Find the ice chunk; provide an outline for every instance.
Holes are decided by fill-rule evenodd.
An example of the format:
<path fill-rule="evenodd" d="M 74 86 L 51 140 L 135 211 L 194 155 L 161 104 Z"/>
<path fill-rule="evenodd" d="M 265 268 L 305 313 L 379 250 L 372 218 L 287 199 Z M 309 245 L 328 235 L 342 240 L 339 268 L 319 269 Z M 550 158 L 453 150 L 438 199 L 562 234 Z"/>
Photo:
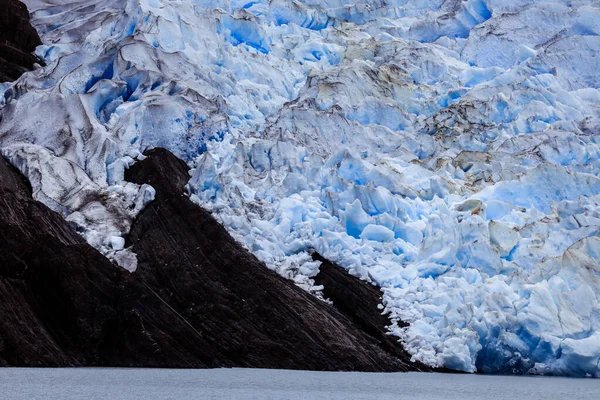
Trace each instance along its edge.
<path fill-rule="evenodd" d="M 501 223 L 495 221 L 491 221 L 489 225 L 490 237 L 490 242 L 496 246 L 499 252 L 501 257 L 507 257 L 515 246 L 518 244 L 521 238 L 517 230 Z"/>
<path fill-rule="evenodd" d="M 384 226 L 374 225 L 370 224 L 365 227 L 359 236 L 363 239 L 376 241 L 381 242 L 391 242 L 394 238 L 394 232 Z"/>
<path fill-rule="evenodd" d="M 124 248 L 125 242 L 124 238 L 123 238 L 119 236 L 114 236 L 110 237 L 110 245 L 113 250 L 121 250 Z"/>
<path fill-rule="evenodd" d="M 358 199 L 348 206 L 343 214 L 345 221 L 346 232 L 352 237 L 359 238 L 364 228 L 371 222 L 371 218 L 366 213 L 363 209 L 361 202 Z"/>

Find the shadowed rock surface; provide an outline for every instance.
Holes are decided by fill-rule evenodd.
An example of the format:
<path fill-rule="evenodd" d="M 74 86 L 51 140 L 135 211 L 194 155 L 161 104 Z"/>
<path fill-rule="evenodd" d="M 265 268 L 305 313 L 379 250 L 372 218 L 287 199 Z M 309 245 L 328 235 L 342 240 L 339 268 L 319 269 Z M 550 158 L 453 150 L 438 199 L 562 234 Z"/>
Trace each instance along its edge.
<path fill-rule="evenodd" d="M 347 270 L 331 262 L 315 252 L 312 258 L 321 262 L 318 275 L 314 279 L 316 285 L 323 285 L 323 296 L 331 301 L 335 307 L 363 331 L 378 340 L 380 346 L 403 361 L 422 371 L 431 371 L 449 373 L 459 373 L 461 372 L 446 368 L 431 368 L 419 362 L 411 362 L 411 357 L 399 343 L 397 337 L 389 335 L 387 328 L 391 322 L 387 315 L 383 314 L 378 308 L 382 302 L 382 294 L 380 288 L 349 274 Z M 399 321 L 400 326 L 408 326 L 403 321 Z"/>
<path fill-rule="evenodd" d="M 188 366 L 203 367 L 196 354 L 207 349 L 198 344 L 188 349 L 179 343 L 195 335 L 194 329 L 181 321 L 177 315 L 143 285 L 125 271 L 113 265 L 79 236 L 62 217 L 31 198 L 31 192 L 26 182 L 17 171 L 0 157 L 0 275 L 0 358 L 5 365 L 20 366 L 66 366 L 89 365 L 132 366 Z"/>
<path fill-rule="evenodd" d="M 127 170 L 126 179 L 139 184 L 148 183 L 156 189 L 156 198 L 138 217 L 132 228 L 128 240 L 139 260 L 135 278 L 144 283 L 198 330 L 198 339 L 203 339 L 216 354 L 204 358 L 210 366 L 230 366 L 288 368 L 292 369 L 389 371 L 414 369 L 412 365 L 395 357 L 397 353 L 389 353 L 372 337 L 332 307 L 318 300 L 270 270 L 233 240 L 223 227 L 207 212 L 193 203 L 182 194 L 189 178 L 187 165 L 166 150 L 156 149 L 146 153 L 150 157 Z"/>
<path fill-rule="evenodd" d="M 333 302 L 334 306 L 350 319 L 365 332 L 379 340 L 381 346 L 402 359 L 409 361 L 410 357 L 401 347 L 397 345 L 398 337 L 388 336 L 387 326 L 391 324 L 387 316 L 382 314 L 378 308 L 381 303 L 381 292 L 379 288 L 350 275 L 345 269 L 330 262 L 317 253 L 313 253 L 313 259 L 322 262 L 318 274 L 314 279 L 316 285 L 323 285 L 323 296 Z"/>
<path fill-rule="evenodd" d="M 22 73 L 33 68 L 33 64 L 39 61 L 32 53 L 41 42 L 37 32 L 31 25 L 29 21 L 29 14 L 26 5 L 17 0 L 0 0 L 0 82 L 11 81 L 15 80 L 20 77 Z"/>
<path fill-rule="evenodd" d="M 0 314 L 0 365 L 25 366 L 72 366 L 76 365 L 178 367 L 251 367 L 330 370 L 393 371 L 415 370 L 415 366 L 398 357 L 402 350 L 395 350 L 363 326 L 348 319 L 332 306 L 318 300 L 268 269 L 233 240 L 211 215 L 181 194 L 188 177 L 187 166 L 168 151 L 157 149 L 149 152 L 147 159 L 133 166 L 127 173 L 128 180 L 154 185 L 157 197 L 139 216 L 128 239 L 139 259 L 138 269 L 133 275 L 113 265 L 83 240 L 62 217 L 31 198 L 31 190 L 19 172 L 0 158 Z"/>

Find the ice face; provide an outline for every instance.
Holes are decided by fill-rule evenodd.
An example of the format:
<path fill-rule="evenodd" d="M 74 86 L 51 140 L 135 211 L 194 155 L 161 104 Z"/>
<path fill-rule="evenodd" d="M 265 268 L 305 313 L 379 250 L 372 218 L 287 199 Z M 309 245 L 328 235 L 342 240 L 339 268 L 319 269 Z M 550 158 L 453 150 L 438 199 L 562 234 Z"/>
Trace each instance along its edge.
<path fill-rule="evenodd" d="M 124 182 L 123 171 L 149 147 L 162 145 L 191 164 L 192 172 L 186 194 L 213 212 L 231 234 L 271 268 L 318 295 L 312 279 L 320 266 L 309 257 L 313 250 L 382 288 L 385 310 L 392 318 L 391 332 L 399 337 L 413 357 L 430 365 L 494 373 L 528 373 L 600 376 L 600 179 L 600 145 L 599 4 L 593 0 L 558 2 L 538 0 L 386 0 L 220 1 L 113 0 L 25 0 L 45 44 L 36 50 L 48 65 L 1 87 L 0 149 L 30 180 L 36 197 L 71 220 L 90 243 L 127 269 L 135 269 L 135 255 L 122 247 L 132 219 L 154 196 L 153 188 Z M 400 328 L 398 319 L 411 323 Z"/>

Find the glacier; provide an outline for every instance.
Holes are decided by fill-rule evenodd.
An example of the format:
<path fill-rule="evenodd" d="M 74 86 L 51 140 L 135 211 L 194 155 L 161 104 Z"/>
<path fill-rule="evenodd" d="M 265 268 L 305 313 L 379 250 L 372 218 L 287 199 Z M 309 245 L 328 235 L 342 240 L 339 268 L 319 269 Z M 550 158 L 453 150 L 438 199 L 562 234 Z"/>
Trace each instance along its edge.
<path fill-rule="evenodd" d="M 600 0 L 255 0 L 25 0 L 44 44 L 36 52 L 47 63 L 12 83 L 0 85 L 0 152 L 30 179 L 35 198 L 63 215 L 95 247 L 125 269 L 136 269 L 136 256 L 123 245 L 133 219 L 155 196 L 153 187 L 124 182 L 124 171 L 152 147 L 166 147 L 193 167 L 186 195 L 212 212 L 231 234 L 269 267 L 319 296 L 313 281 L 320 265 L 310 255 L 315 252 L 382 288 L 384 311 L 391 316 L 390 334 L 396 335 L 416 361 L 471 372 L 600 376 Z"/>

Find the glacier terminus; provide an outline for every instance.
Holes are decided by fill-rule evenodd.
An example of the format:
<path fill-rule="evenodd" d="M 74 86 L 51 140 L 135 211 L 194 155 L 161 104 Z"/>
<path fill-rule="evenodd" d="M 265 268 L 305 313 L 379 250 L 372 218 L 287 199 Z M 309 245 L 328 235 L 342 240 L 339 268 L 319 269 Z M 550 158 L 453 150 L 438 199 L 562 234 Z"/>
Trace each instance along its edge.
<path fill-rule="evenodd" d="M 192 167 L 185 195 L 211 212 L 229 233 L 269 267 L 319 297 L 321 288 L 313 282 L 320 263 L 311 257 L 314 252 L 383 289 L 382 312 L 390 313 L 390 334 L 397 336 L 416 362 L 468 372 L 600 376 L 600 0 L 24 0 L 43 43 L 35 52 L 44 63 L 12 83 L 0 84 L 0 151 L 31 181 L 34 197 L 71 222 L 89 243 L 126 270 L 135 271 L 137 256 L 124 245 L 133 219 L 155 197 L 154 187 L 124 181 L 125 172 L 149 147 L 165 147 Z"/>

